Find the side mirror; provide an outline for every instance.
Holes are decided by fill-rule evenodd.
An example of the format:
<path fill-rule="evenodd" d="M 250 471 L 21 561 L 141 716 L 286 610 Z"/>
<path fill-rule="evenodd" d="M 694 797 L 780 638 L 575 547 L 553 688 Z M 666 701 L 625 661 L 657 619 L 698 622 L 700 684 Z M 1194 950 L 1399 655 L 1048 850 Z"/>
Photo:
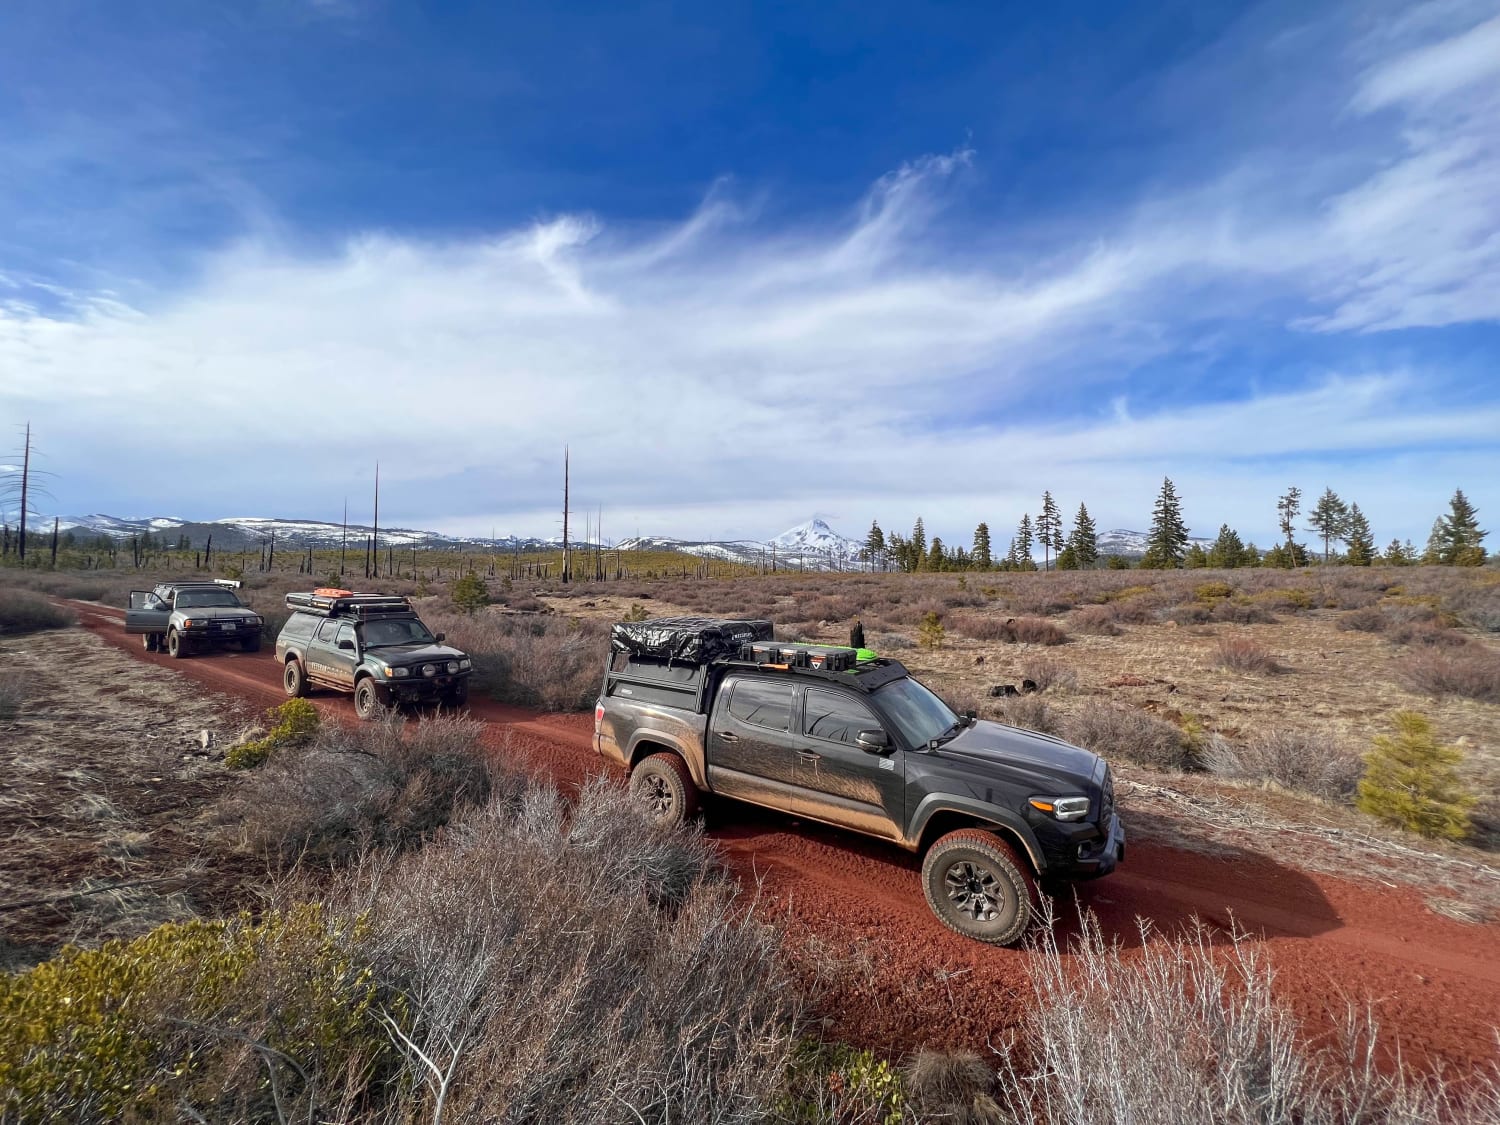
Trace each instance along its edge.
<path fill-rule="evenodd" d="M 436 642 L 441 643 L 445 641 L 447 635 L 443 632 L 437 632 L 434 636 Z"/>
<path fill-rule="evenodd" d="M 346 638 L 337 642 L 337 647 L 341 650 L 354 651 L 356 647 L 354 641 Z"/>
<path fill-rule="evenodd" d="M 869 753 L 880 754 L 890 749 L 890 742 L 888 734 L 882 729 L 860 730 L 857 736 L 856 743 L 859 747 Z"/>

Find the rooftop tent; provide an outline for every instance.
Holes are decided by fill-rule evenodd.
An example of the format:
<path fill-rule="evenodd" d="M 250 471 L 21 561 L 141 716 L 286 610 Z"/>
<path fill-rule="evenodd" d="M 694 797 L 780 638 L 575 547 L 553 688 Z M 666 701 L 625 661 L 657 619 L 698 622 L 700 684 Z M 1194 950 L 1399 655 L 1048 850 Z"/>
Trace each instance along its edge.
<path fill-rule="evenodd" d="M 680 617 L 637 622 L 623 622 L 614 624 L 611 637 L 611 650 L 633 656 L 700 664 L 723 658 L 735 658 L 744 644 L 773 639 L 772 622 L 764 620 L 726 620 L 691 617 Z"/>

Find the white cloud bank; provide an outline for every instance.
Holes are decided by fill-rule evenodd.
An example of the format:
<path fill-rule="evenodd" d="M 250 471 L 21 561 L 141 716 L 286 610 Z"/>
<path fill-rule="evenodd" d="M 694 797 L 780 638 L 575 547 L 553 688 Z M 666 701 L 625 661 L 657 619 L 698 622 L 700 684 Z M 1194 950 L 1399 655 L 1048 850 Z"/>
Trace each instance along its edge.
<path fill-rule="evenodd" d="M 132 306 L 111 295 L 67 295 L 61 311 L 43 311 L 0 285 L 0 412 L 33 421 L 64 495 L 135 497 L 133 508 L 326 516 L 382 462 L 398 518 L 468 530 L 551 531 L 561 445 L 571 443 L 580 497 L 603 507 L 620 535 L 640 530 L 700 536 L 765 535 L 812 510 L 836 511 L 850 533 L 876 515 L 899 525 L 918 512 L 953 537 L 981 518 L 1004 525 L 1046 487 L 1109 523 L 1143 523 L 1163 473 L 1174 475 L 1198 519 L 1269 527 L 1275 493 L 1291 482 L 1315 492 L 1327 480 L 1405 535 L 1419 532 L 1454 483 L 1492 481 L 1500 414 L 1496 394 L 1451 407 L 1433 403 L 1421 365 L 1328 374 L 1300 390 L 1133 415 L 1124 405 L 1046 428 L 1009 423 L 993 408 L 1015 390 L 1070 389 L 1102 360 L 1122 367 L 1193 344 L 1199 291 L 1234 292 L 1242 319 L 1263 316 L 1254 303 L 1269 296 L 1305 309 L 1299 325 L 1329 333 L 1500 319 L 1500 60 L 1496 19 L 1427 44 L 1393 40 L 1353 87 L 1348 110 L 1366 121 L 1390 120 L 1390 154 L 1306 212 L 1244 225 L 1232 200 L 1176 206 L 1168 199 L 1028 265 L 958 247 L 940 215 L 946 184 L 976 158 L 967 152 L 921 159 L 883 178 L 843 222 L 767 230 L 716 188 L 697 213 L 670 229 L 617 231 L 596 216 L 562 216 L 479 241 L 436 243 L 372 233 L 323 258 L 260 240 L 218 254 L 185 292 Z M 1373 463 L 1365 453 L 1427 447 L 1450 450 Z M 974 244 L 994 247 L 1004 232 L 980 231 Z"/>

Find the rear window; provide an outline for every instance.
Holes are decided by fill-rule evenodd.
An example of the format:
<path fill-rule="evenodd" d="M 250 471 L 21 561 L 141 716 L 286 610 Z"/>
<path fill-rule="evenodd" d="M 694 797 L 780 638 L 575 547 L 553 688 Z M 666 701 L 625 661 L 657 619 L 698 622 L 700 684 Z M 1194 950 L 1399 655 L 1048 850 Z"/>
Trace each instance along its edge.
<path fill-rule="evenodd" d="M 793 702 L 793 689 L 790 684 L 747 680 L 735 681 L 730 700 L 729 708 L 731 715 L 745 723 L 780 731 L 789 731 Z"/>
<path fill-rule="evenodd" d="M 283 635 L 299 638 L 305 638 L 310 637 L 319 619 L 304 613 L 293 613 L 288 619 L 282 630 Z"/>

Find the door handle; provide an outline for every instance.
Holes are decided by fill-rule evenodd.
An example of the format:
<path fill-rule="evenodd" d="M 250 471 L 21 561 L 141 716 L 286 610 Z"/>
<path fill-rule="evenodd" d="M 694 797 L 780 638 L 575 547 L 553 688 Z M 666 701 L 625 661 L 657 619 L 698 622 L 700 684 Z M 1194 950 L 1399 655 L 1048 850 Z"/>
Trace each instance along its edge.
<path fill-rule="evenodd" d="M 798 758 L 804 762 L 811 763 L 817 762 L 821 759 L 821 755 L 815 752 L 808 750 L 802 750 L 797 752 Z"/>
<path fill-rule="evenodd" d="M 716 737 L 723 741 L 733 743 L 739 741 L 739 736 L 727 731 L 719 731 L 715 733 Z"/>

